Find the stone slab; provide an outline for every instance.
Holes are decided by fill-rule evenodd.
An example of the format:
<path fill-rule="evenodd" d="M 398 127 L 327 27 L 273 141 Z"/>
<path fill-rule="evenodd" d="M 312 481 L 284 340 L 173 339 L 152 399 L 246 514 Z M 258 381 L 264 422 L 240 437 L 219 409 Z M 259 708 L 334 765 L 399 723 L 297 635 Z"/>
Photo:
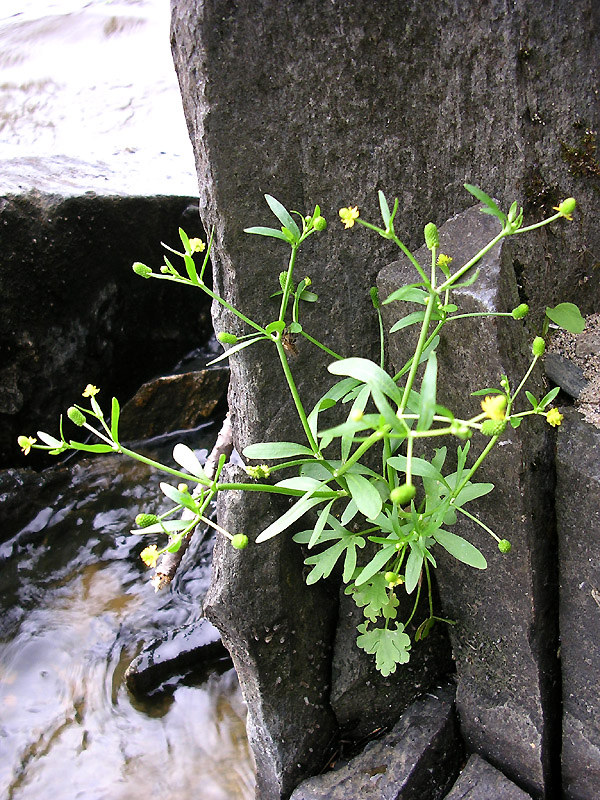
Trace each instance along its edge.
<path fill-rule="evenodd" d="M 562 762 L 564 797 L 568 800 L 592 800 L 598 796 L 600 781 L 600 716 L 598 711 L 600 670 L 600 428 L 584 421 L 576 411 L 565 412 L 565 418 L 558 432 L 556 468 L 557 474 L 556 501 L 559 546 L 561 655 L 563 715 Z"/>
<path fill-rule="evenodd" d="M 408 707 L 390 733 L 369 743 L 364 750 L 343 766 L 305 781 L 292 793 L 291 800 L 440 800 L 456 776 L 462 755 L 462 744 L 458 736 L 453 706 L 453 690 L 447 686 L 434 690 L 413 703 Z"/>
<path fill-rule="evenodd" d="M 472 754 L 449 794 L 443 800 L 530 800 L 530 796 L 478 755 Z"/>

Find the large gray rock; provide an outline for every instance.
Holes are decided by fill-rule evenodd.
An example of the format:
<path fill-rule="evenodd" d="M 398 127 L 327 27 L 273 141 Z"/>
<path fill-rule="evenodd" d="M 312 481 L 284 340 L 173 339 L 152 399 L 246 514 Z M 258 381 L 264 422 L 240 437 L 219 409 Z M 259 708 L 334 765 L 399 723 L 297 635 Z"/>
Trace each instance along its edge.
<path fill-rule="evenodd" d="M 248 709 L 248 737 L 254 753 L 258 796 L 268 798 L 287 797 L 304 776 L 314 774 L 324 767 L 337 739 L 337 722 L 329 704 L 331 649 L 337 611 L 337 597 L 322 584 L 306 587 L 303 580 L 301 551 L 288 535 L 281 535 L 277 548 L 252 544 L 245 550 L 235 550 L 224 536 L 217 537 L 213 553 L 213 580 L 204 604 L 205 615 L 219 630 L 234 662 Z M 218 510 L 220 524 L 232 534 L 253 531 L 258 520 L 273 520 L 275 516 L 264 495 L 254 492 L 242 497 L 241 492 L 219 493 Z M 227 466 L 220 481 L 248 482 L 248 478 L 239 467 Z"/>
<path fill-rule="evenodd" d="M 443 800 L 530 800 L 530 796 L 508 779 L 498 770 L 493 767 L 478 755 L 473 753 L 449 794 Z"/>
<path fill-rule="evenodd" d="M 119 191 L 119 175 L 68 159 L 61 174 L 38 161 L 22 174 L 17 187 L 15 163 L 0 177 L 0 240 L 3 254 L 0 277 L 3 312 L 0 322 L 0 466 L 24 463 L 16 442 L 18 434 L 35 434 L 35 430 L 57 431 L 58 415 L 79 400 L 87 382 L 101 387 L 99 399 L 109 412 L 111 393 L 118 393 L 121 402 L 129 398 L 141 382 L 166 370 L 187 352 L 208 338 L 210 327 L 209 304 L 203 294 L 160 281 L 144 281 L 131 271 L 132 262 L 141 261 L 157 267 L 164 261 L 160 240 L 177 245 L 180 224 L 192 235 L 204 236 L 198 215 L 187 210 L 196 202 L 192 197 L 132 196 Z M 28 464 L 47 463 L 31 453 Z"/>
<path fill-rule="evenodd" d="M 292 794 L 291 800 L 438 800 L 443 797 L 456 776 L 462 756 L 462 744 L 458 735 L 453 702 L 454 689 L 446 686 L 434 690 L 409 706 L 393 729 L 386 735 L 367 744 L 364 750 L 345 764 L 331 771 L 304 781 Z"/>
<path fill-rule="evenodd" d="M 475 570 L 436 550 L 438 584 L 445 616 L 458 622 L 450 629 L 457 669 L 457 702 L 462 732 L 468 745 L 540 797 L 558 781 L 553 760 L 559 727 L 556 711 L 559 705 L 558 686 L 555 544 L 553 532 L 552 461 L 548 425 L 540 418 L 513 430 L 509 427 L 473 480 L 494 483 L 494 491 L 468 506 L 497 534 L 512 541 L 512 553 L 501 556 L 493 539 L 473 522 L 460 516 L 454 530 L 478 546 L 488 561 L 487 571 Z M 442 331 L 439 348 L 438 401 L 466 419 L 480 412 L 479 399 L 469 397 L 476 389 L 497 386 L 504 372 L 516 388 L 530 360 L 531 348 L 523 323 L 509 318 L 491 319 L 483 317 L 451 322 Z M 509 248 L 498 245 L 479 261 L 479 281 L 453 295 L 461 313 L 512 310 L 519 302 Z M 497 221 L 473 208 L 449 220 L 439 231 L 441 252 L 454 256 L 453 266 L 460 267 L 492 239 L 499 229 Z M 397 287 L 414 281 L 415 270 L 406 258 L 384 268 L 377 279 L 382 299 Z M 393 367 L 398 370 L 412 354 L 411 335 L 403 330 L 390 336 L 389 351 Z M 386 329 L 413 308 L 411 303 L 395 302 L 384 306 Z M 468 465 L 472 464 L 488 440 L 479 434 L 472 438 Z M 449 455 L 445 471 L 453 471 L 451 455 L 460 441 L 447 441 Z M 424 247 L 415 254 L 420 263 L 426 263 L 430 252 Z M 539 373 L 529 386 L 539 397 Z"/>
<path fill-rule="evenodd" d="M 561 658 L 563 699 L 563 725 L 562 760 L 564 797 L 570 800 L 591 800 L 597 796 L 600 783 L 600 726 L 598 710 L 598 689 L 600 670 L 600 570 L 598 562 L 600 539 L 600 429 L 586 422 L 575 412 L 567 413 L 558 433 L 556 469 L 557 474 L 556 505 L 559 546 Z"/>

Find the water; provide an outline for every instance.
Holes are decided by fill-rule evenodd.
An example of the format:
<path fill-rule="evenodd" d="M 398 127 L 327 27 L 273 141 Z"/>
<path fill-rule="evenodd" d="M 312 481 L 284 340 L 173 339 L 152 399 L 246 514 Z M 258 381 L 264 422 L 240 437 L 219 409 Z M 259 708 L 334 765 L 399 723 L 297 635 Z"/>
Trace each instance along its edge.
<path fill-rule="evenodd" d="M 234 670 L 191 675 L 142 702 L 130 696 L 123 682 L 124 671 L 143 646 L 169 629 L 193 622 L 200 617 L 200 604 L 208 585 L 212 541 L 197 541 L 188 551 L 171 589 L 155 594 L 148 580 L 150 574 L 139 558 L 139 551 L 150 541 L 127 533 L 137 512 L 166 510 L 156 489 L 161 478 L 144 465 L 111 456 L 87 460 L 42 474 L 25 476 L 25 485 L 6 499 L 2 532 L 10 536 L 0 547 L 0 800 L 75 800 L 135 800 L 155 795 L 177 800 L 249 800 L 254 794 L 254 777 L 245 734 L 245 709 Z M 218 428 L 214 425 L 192 435 L 200 457 L 212 446 Z M 16 523 L 19 500 L 24 525 Z M 16 487 L 23 476 L 15 475 L 12 485 Z"/>
<path fill-rule="evenodd" d="M 0 158 L 9 159 L 35 156 L 47 159 L 62 155 L 90 162 L 105 162 L 121 173 L 125 189 L 131 180 L 131 192 L 197 195 L 197 179 L 169 44 L 169 0 L 0 0 Z"/>

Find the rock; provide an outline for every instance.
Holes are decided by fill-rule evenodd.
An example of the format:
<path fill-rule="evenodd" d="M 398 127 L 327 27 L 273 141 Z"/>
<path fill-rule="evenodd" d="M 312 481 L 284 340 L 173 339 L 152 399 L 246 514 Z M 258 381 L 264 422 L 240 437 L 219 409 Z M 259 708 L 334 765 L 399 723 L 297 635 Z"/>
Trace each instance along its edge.
<path fill-rule="evenodd" d="M 600 783 L 600 727 L 598 711 L 598 678 L 600 671 L 600 580 L 598 560 L 600 540 L 600 428 L 585 422 L 575 411 L 567 410 L 557 437 L 556 484 L 556 504 L 559 547 L 560 591 L 560 611 L 563 727 L 562 756 L 563 792 L 566 800 L 591 800 L 597 796 Z"/>
<path fill-rule="evenodd" d="M 108 174 L 104 192 L 98 181 L 86 183 L 90 167 L 80 163 L 81 177 L 76 182 L 76 165 L 72 163 L 62 185 L 55 176 L 45 192 L 35 188 L 46 186 L 47 173 L 41 163 L 22 180 L 22 191 L 16 193 L 11 177 L 0 179 L 0 232 L 4 256 L 0 270 L 3 304 L 0 334 L 3 350 L 0 372 L 0 466 L 25 464 L 15 437 L 42 429 L 56 435 L 59 414 L 75 402 L 83 402 L 80 395 L 88 382 L 100 387 L 99 401 L 109 414 L 111 394 L 117 394 L 123 403 L 147 377 L 161 373 L 210 334 L 209 299 L 201 294 L 160 280 L 143 280 L 130 269 L 135 260 L 159 267 L 164 257 L 160 239 L 176 245 L 181 217 L 194 198 L 118 195 L 119 176 Z M 41 466 L 49 460 L 32 451 L 27 464 Z M 188 226 L 190 235 L 204 236 L 198 218 L 194 228 Z"/>
<path fill-rule="evenodd" d="M 453 690 L 447 686 L 433 691 L 410 705 L 390 733 L 367 744 L 363 751 L 342 766 L 323 774 L 306 780 L 292 793 L 291 800 L 366 800 L 370 799 L 401 800 L 436 800 L 443 797 L 457 774 L 462 756 L 462 744 L 458 735 L 453 705 Z"/>
<path fill-rule="evenodd" d="M 120 436 L 123 441 L 146 439 L 176 430 L 195 428 L 204 420 L 210 417 L 225 396 L 228 382 L 229 370 L 223 367 L 161 377 L 142 385 L 135 395 L 122 409 L 120 420 Z"/>
<path fill-rule="evenodd" d="M 514 430 L 509 427 L 474 479 L 495 484 L 494 491 L 472 503 L 472 512 L 500 536 L 508 538 L 514 547 L 509 555 L 500 554 L 494 541 L 476 524 L 461 516 L 453 530 L 475 544 L 487 559 L 488 569 L 479 572 L 436 550 L 437 576 L 444 617 L 458 621 L 450 630 L 457 672 L 457 707 L 467 748 L 477 751 L 536 796 L 543 796 L 558 780 L 554 755 L 559 727 L 556 592 L 556 545 L 553 533 L 553 483 L 550 427 L 541 419 Z M 502 374 L 507 373 L 512 386 L 517 386 L 530 360 L 531 346 L 524 331 L 524 323 L 508 318 L 476 318 L 451 322 L 442 330 L 438 353 L 438 402 L 468 418 L 478 413 L 480 398 L 470 398 L 471 391 L 498 385 Z M 509 249 L 497 245 L 479 261 L 480 279 L 453 295 L 461 313 L 512 310 L 519 302 Z M 474 207 L 451 219 L 439 229 L 441 252 L 452 255 L 458 268 L 498 233 L 498 223 Z M 415 270 L 406 258 L 383 269 L 377 282 L 383 299 L 400 286 L 414 281 Z M 418 335 L 404 330 L 390 336 L 389 351 L 393 369 L 399 369 L 412 354 L 411 337 Z M 383 306 L 386 329 L 412 309 L 411 304 L 399 301 Z M 485 445 L 484 436 L 474 435 L 467 463 L 472 464 Z M 447 441 L 449 455 L 443 471 L 453 472 L 451 455 L 459 442 Z M 420 263 L 427 263 L 430 253 L 424 247 L 415 254 Z M 539 392 L 539 372 L 529 385 L 534 394 Z"/>
<path fill-rule="evenodd" d="M 257 794 L 261 797 L 287 797 L 304 776 L 317 772 L 325 765 L 337 739 L 337 724 L 329 703 L 331 647 L 337 612 L 336 598 L 321 583 L 307 588 L 303 579 L 301 550 L 287 533 L 274 540 L 280 546 L 250 544 L 245 550 L 235 550 L 223 536 L 217 538 L 213 554 L 213 580 L 204 604 L 205 615 L 219 630 L 233 660 L 248 709 L 248 737 L 254 753 L 257 772 Z M 241 492 L 219 493 L 218 510 L 220 524 L 231 533 L 255 531 L 257 520 L 273 520 L 275 516 L 264 495 L 254 492 L 242 496 Z M 241 468 L 228 465 L 220 481 L 249 480 Z"/>
<path fill-rule="evenodd" d="M 587 383 L 582 370 L 570 360 L 557 353 L 550 352 L 545 354 L 544 359 L 544 365 L 547 377 L 554 385 L 558 386 L 570 396 L 577 399 L 585 388 Z"/>
<path fill-rule="evenodd" d="M 167 681 L 175 676 L 179 677 L 184 673 L 214 670 L 216 662 L 223 662 L 230 666 L 230 660 L 228 652 L 222 643 L 219 633 L 205 618 L 198 622 L 167 632 L 163 638 L 156 640 L 145 646 L 138 656 L 132 661 L 125 673 L 125 681 L 128 689 L 136 697 L 143 697 L 156 690 Z"/>
<path fill-rule="evenodd" d="M 530 796 L 505 777 L 501 772 L 493 767 L 478 755 L 473 753 L 445 800 L 530 800 Z"/>

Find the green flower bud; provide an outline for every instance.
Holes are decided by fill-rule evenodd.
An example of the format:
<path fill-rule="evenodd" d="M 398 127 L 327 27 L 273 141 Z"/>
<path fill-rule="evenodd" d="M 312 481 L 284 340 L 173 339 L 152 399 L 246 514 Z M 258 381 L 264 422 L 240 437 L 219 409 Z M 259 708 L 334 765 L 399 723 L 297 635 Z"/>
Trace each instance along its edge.
<path fill-rule="evenodd" d="M 217 334 L 217 340 L 223 344 L 228 344 L 232 345 L 237 343 L 238 339 L 236 335 L 229 332 L 224 331 Z"/>
<path fill-rule="evenodd" d="M 237 534 L 232 537 L 231 543 L 234 548 L 240 550 L 245 549 L 248 545 L 249 541 L 247 536 L 244 534 Z"/>
<path fill-rule="evenodd" d="M 512 547 L 510 541 L 506 539 L 503 539 L 498 542 L 498 549 L 503 553 L 509 553 Z"/>
<path fill-rule="evenodd" d="M 400 585 L 404 582 L 404 578 L 397 573 L 392 571 L 387 571 L 384 576 L 386 582 L 390 588 Z"/>
<path fill-rule="evenodd" d="M 160 519 L 155 514 L 141 513 L 135 517 L 135 524 L 140 528 L 145 528 L 158 523 Z"/>
<path fill-rule="evenodd" d="M 324 231 L 327 226 L 327 222 L 323 216 L 317 216 L 313 223 L 313 226 L 316 231 Z"/>
<path fill-rule="evenodd" d="M 481 428 L 481 433 L 487 436 L 492 437 L 500 434 L 505 430 L 506 426 L 506 420 L 487 419 L 482 423 Z"/>
<path fill-rule="evenodd" d="M 170 271 L 168 266 L 166 265 L 162 265 L 160 269 L 161 273 L 166 274 Z"/>
<path fill-rule="evenodd" d="M 572 221 L 572 214 L 576 207 L 576 201 L 574 198 L 570 197 L 561 202 L 558 207 L 554 207 L 554 209 L 567 219 Z"/>
<path fill-rule="evenodd" d="M 532 345 L 532 349 L 533 355 L 539 357 L 543 355 L 545 351 L 545 340 L 541 337 L 537 336 L 534 340 Z"/>
<path fill-rule="evenodd" d="M 381 305 L 379 296 L 379 292 L 377 287 L 371 287 L 369 291 L 372 303 L 375 309 L 379 309 Z"/>
<path fill-rule="evenodd" d="M 189 493 L 189 488 L 187 484 L 183 483 L 179 483 L 177 487 L 178 490 L 183 493 Z"/>
<path fill-rule="evenodd" d="M 450 426 L 450 433 L 455 436 L 463 440 L 470 439 L 473 433 L 472 429 L 463 423 L 457 420 L 453 420 Z"/>
<path fill-rule="evenodd" d="M 528 314 L 529 310 L 529 306 L 524 303 L 516 307 L 511 313 L 514 319 L 516 320 L 524 318 Z"/>
<path fill-rule="evenodd" d="M 430 222 L 431 223 L 427 223 L 424 229 L 424 234 L 426 245 L 430 251 L 435 248 L 439 248 L 439 239 L 438 230 L 435 224 Z"/>
<path fill-rule="evenodd" d="M 406 483 L 394 488 L 390 494 L 390 498 L 393 504 L 403 506 L 408 504 L 415 497 L 416 489 L 414 485 Z"/>
<path fill-rule="evenodd" d="M 79 426 L 83 426 L 87 420 L 84 415 L 77 407 L 70 407 L 67 411 L 67 416 L 75 425 Z"/>
<path fill-rule="evenodd" d="M 140 262 L 135 262 L 132 267 L 133 271 L 138 275 L 145 278 L 149 278 L 152 273 L 152 269 L 146 265 Z"/>

